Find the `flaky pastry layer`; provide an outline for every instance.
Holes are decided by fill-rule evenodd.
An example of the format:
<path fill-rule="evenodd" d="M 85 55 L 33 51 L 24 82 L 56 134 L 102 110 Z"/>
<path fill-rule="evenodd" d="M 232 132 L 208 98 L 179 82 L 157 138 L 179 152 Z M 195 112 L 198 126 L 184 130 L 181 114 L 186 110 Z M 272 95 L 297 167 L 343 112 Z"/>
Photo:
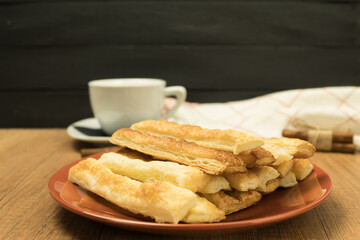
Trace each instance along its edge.
<path fill-rule="evenodd" d="M 186 189 L 180 188 L 167 182 L 143 183 L 114 173 L 95 159 L 90 158 L 85 160 L 81 161 L 70 169 L 68 179 L 72 182 L 77 184 L 82 187 L 131 212 L 154 218 L 156 222 L 162 222 L 177 223 L 186 216 L 189 210 L 195 206 L 197 201 L 197 195 Z"/>
<path fill-rule="evenodd" d="M 289 160 L 293 158 L 308 158 L 312 156 L 316 150 L 314 146 L 310 143 L 304 140 L 293 138 L 289 138 L 284 137 L 280 138 L 263 138 L 264 144 L 260 148 L 264 149 L 272 154 L 276 160 L 276 161 L 271 164 L 275 166 L 279 165 L 285 161 Z"/>
<path fill-rule="evenodd" d="M 229 182 L 221 175 L 213 175 L 205 174 L 205 175 L 207 179 L 206 184 L 202 185 L 198 187 L 198 192 L 201 193 L 215 193 L 221 190 L 231 190 L 231 188 Z"/>
<path fill-rule="evenodd" d="M 130 148 L 155 157 L 160 159 L 174 161 L 186 165 L 196 167 L 209 174 L 217 175 L 227 171 L 232 172 L 247 172 L 246 168 L 242 160 L 229 152 L 216 150 L 208 148 L 202 147 L 194 143 L 183 140 L 177 140 L 173 138 L 155 136 L 135 130 L 124 128 L 116 131 L 110 139 L 110 142 L 117 145 Z"/>
<path fill-rule="evenodd" d="M 278 172 L 280 175 L 280 177 L 284 177 L 290 172 L 293 167 L 294 163 L 294 160 L 292 159 L 290 160 L 284 161 L 284 162 L 277 166 L 274 166 L 274 167 Z"/>
<path fill-rule="evenodd" d="M 268 194 L 275 191 L 280 185 L 281 183 L 280 178 L 276 178 L 271 180 L 266 183 L 266 188 L 265 192 L 262 192 L 263 195 Z"/>
<path fill-rule="evenodd" d="M 97 160 L 102 164 L 107 167 L 113 172 L 142 182 L 148 182 L 167 181 L 179 187 L 185 188 L 193 192 L 197 192 L 199 186 L 205 185 L 208 180 L 204 172 L 196 168 L 191 167 L 172 162 L 151 160 L 153 161 L 144 161 L 140 159 L 131 159 L 119 153 L 109 152 L 110 153 L 105 153 Z"/>
<path fill-rule="evenodd" d="M 225 174 L 225 178 L 227 179 L 230 184 L 231 187 L 239 191 L 245 191 L 254 190 L 258 187 L 259 181 L 258 177 L 250 170 L 249 169 L 247 173 L 229 174 Z"/>
<path fill-rule="evenodd" d="M 280 174 L 277 171 L 277 170 L 272 167 L 268 166 L 261 166 L 253 169 L 252 170 L 252 171 L 257 177 L 259 181 L 258 185 L 256 189 L 258 191 L 263 192 L 267 192 L 267 189 L 266 184 L 270 181 L 279 177 Z"/>
<path fill-rule="evenodd" d="M 309 176 L 313 169 L 313 165 L 311 163 L 308 159 L 299 158 L 295 158 L 297 159 L 294 159 L 294 163 L 293 167 L 291 171 L 295 174 L 297 180 L 300 181 L 304 179 L 308 176 Z"/>
<path fill-rule="evenodd" d="M 281 178 L 280 179 L 280 186 L 285 188 L 292 187 L 298 184 L 296 177 L 294 173 L 290 171 L 285 177 Z"/>
<path fill-rule="evenodd" d="M 198 196 L 197 198 L 197 202 L 195 206 L 196 207 L 191 208 L 188 213 L 182 220 L 182 222 L 189 223 L 205 223 L 220 222 L 220 221 L 225 219 L 226 218 L 225 213 L 205 198 Z"/>
<path fill-rule="evenodd" d="M 226 215 L 233 213 L 251 206 L 258 202 L 262 197 L 262 196 L 259 192 L 255 191 L 248 191 L 242 192 L 235 190 L 231 190 L 233 191 L 220 191 L 214 194 L 202 194 L 206 199 L 213 203 L 216 207 L 225 212 Z"/>
<path fill-rule="evenodd" d="M 229 129 L 225 130 L 215 129 L 205 129 L 198 126 L 181 124 L 164 120 L 146 120 L 132 125 L 131 128 L 137 130 L 146 132 L 158 136 L 166 136 L 178 139 L 183 139 L 190 142 L 194 142 L 201 146 L 225 151 L 229 151 L 235 154 L 261 146 L 263 143 L 261 139 L 252 134 L 240 131 Z"/>
<path fill-rule="evenodd" d="M 141 159 L 132 159 L 120 153 L 109 152 L 102 154 L 98 161 L 105 166 L 109 168 L 112 172 L 143 182 L 148 182 L 167 181 L 179 187 L 185 188 L 193 192 L 213 193 L 223 189 L 228 189 L 230 188 L 229 184 L 224 177 L 209 175 L 198 169 L 193 167 L 179 164 L 174 162 L 153 160 L 151 161 L 145 161 Z"/>

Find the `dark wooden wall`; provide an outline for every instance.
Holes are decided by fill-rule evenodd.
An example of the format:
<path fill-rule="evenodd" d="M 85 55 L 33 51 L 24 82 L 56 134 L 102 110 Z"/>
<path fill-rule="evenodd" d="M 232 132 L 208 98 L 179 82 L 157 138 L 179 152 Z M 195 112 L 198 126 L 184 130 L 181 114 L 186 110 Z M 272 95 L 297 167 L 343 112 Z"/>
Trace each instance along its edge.
<path fill-rule="evenodd" d="M 169 85 L 184 85 L 188 90 L 188 101 L 207 102 L 238 100 L 286 89 L 349 85 L 360 85 L 360 2 L 356 1 L 266 0 L 262 1 L 228 0 L 161 0 L 115 1 L 78 0 L 74 1 L 0 0 L 0 106 L 1 112 L 0 127 L 64 127 L 75 121 L 92 116 L 87 93 L 87 82 L 91 79 L 121 77 L 153 77 L 166 79 Z"/>

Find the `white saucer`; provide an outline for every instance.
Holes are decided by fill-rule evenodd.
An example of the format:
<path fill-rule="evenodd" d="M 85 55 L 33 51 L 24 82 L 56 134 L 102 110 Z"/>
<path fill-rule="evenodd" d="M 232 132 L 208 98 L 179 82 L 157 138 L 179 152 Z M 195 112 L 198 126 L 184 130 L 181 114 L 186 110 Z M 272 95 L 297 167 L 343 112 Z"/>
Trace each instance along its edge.
<path fill-rule="evenodd" d="M 67 131 L 68 135 L 74 139 L 87 142 L 106 144 L 110 144 L 109 140 L 111 136 L 106 136 L 102 131 L 99 123 L 97 119 L 93 118 L 88 118 L 76 122 L 67 127 Z"/>

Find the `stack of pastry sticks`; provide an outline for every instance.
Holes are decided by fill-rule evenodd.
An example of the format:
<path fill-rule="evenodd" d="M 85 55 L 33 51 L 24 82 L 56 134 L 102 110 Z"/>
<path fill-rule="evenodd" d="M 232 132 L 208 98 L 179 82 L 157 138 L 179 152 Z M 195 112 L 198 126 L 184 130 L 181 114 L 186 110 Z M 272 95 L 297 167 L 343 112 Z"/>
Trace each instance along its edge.
<path fill-rule="evenodd" d="M 227 215 L 248 207 L 260 201 L 263 195 L 271 193 L 279 187 L 292 187 L 305 178 L 311 173 L 313 166 L 307 158 L 311 157 L 315 151 L 314 146 L 306 141 L 298 139 L 282 138 L 274 138 L 262 139 L 251 134 L 234 130 L 212 130 L 190 125 L 183 125 L 163 120 L 159 121 L 147 120 L 133 125 L 129 128 L 120 129 L 114 133 L 110 140 L 113 144 L 123 147 L 116 153 L 112 152 L 103 154 L 99 160 L 89 158 L 72 167 L 69 172 L 69 180 L 103 197 L 113 203 L 132 212 L 152 217 L 157 222 L 179 223 L 207 223 L 223 221 Z"/>

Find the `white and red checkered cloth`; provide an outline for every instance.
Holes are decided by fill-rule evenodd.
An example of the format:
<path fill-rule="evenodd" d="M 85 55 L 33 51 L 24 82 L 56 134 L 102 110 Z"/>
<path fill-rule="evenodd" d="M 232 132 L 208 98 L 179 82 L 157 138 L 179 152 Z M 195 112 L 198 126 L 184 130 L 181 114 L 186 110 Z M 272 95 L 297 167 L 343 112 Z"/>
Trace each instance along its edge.
<path fill-rule="evenodd" d="M 231 129 L 235 129 L 253 133 L 260 137 L 281 137 L 282 130 L 286 128 L 293 128 L 292 121 L 296 119 L 314 128 L 338 130 L 339 131 L 350 131 L 357 135 L 354 140 L 358 147 L 358 135 L 360 135 L 360 87 L 352 86 L 345 87 L 331 87 L 289 90 L 278 92 L 246 100 L 226 102 L 222 103 L 195 103 L 187 102 L 182 105 L 175 114 L 168 120 L 180 123 L 192 124 L 201 126 L 205 128 Z M 171 108 L 175 103 L 175 99 L 166 99 L 165 104 L 165 108 Z"/>

